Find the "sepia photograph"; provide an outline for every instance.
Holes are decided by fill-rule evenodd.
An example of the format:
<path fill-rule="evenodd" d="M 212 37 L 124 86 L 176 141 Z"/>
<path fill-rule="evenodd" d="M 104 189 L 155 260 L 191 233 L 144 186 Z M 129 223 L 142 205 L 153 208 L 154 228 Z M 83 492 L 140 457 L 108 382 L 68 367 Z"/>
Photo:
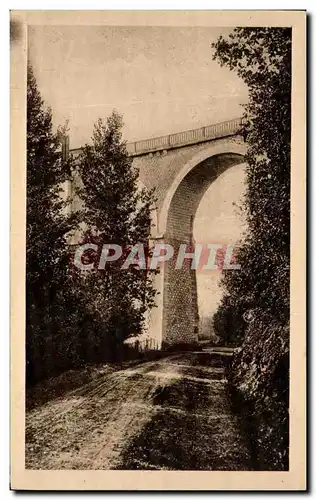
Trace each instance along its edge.
<path fill-rule="evenodd" d="M 12 273 L 12 293 L 19 297 L 12 300 L 12 450 L 16 484 L 26 489 L 46 489 L 43 474 L 54 474 L 50 489 L 190 489 L 189 476 L 174 476 L 172 486 L 163 480 L 166 472 L 207 473 L 200 486 L 197 474 L 191 489 L 238 489 L 230 473 L 246 472 L 253 489 L 269 489 L 269 473 L 275 473 L 271 489 L 291 488 L 304 490 L 304 405 L 305 341 L 304 276 L 296 278 L 304 261 L 305 239 L 298 234 L 305 228 L 305 86 L 305 12 L 260 12 L 209 12 L 108 13 L 44 11 L 11 12 L 11 148 L 19 142 L 22 154 L 12 153 L 11 175 L 19 178 L 12 188 L 13 224 L 21 240 L 12 239 L 12 249 L 19 249 L 21 275 Z M 108 487 L 89 478 L 89 470 L 113 475 Z M 60 474 L 81 471 L 79 484 Z M 134 487 L 119 479 L 124 472 L 133 474 Z M 256 483 L 256 472 L 266 473 L 267 482 Z M 139 471 L 154 473 L 137 480 Z M 241 478 L 240 489 L 250 488 Z M 27 472 L 30 480 L 18 481 Z M 294 297 L 293 278 L 297 284 Z"/>

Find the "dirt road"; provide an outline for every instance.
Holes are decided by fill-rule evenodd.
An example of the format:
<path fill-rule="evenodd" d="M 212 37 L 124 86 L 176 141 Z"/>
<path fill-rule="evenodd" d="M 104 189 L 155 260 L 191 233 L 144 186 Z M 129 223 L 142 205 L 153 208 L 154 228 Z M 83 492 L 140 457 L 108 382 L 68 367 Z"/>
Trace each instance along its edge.
<path fill-rule="evenodd" d="M 232 411 L 222 362 L 229 353 L 213 351 L 193 352 L 171 355 L 158 361 L 143 363 L 130 368 L 109 373 L 105 370 L 98 379 L 60 398 L 29 411 L 26 418 L 26 467 L 32 469 L 100 469 L 235 470 L 251 470 L 249 452 L 236 415 Z"/>

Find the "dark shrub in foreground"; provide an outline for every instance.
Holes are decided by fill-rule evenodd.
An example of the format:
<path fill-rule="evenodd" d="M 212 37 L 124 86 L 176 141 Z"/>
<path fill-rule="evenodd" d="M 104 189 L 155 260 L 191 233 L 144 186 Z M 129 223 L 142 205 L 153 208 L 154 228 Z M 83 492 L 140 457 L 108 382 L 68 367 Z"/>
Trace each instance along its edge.
<path fill-rule="evenodd" d="M 253 453 L 259 470 L 288 470 L 289 420 L 288 406 L 289 402 L 289 324 L 285 325 L 271 324 L 268 328 L 263 321 L 249 326 L 242 346 L 233 357 L 229 372 L 229 377 L 233 392 L 233 398 L 236 411 L 241 414 L 253 448 Z"/>

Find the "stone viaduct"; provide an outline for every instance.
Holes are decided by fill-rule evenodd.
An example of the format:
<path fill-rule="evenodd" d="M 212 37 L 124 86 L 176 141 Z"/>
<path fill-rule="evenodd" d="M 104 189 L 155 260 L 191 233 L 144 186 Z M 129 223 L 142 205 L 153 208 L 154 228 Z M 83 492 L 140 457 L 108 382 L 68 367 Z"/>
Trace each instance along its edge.
<path fill-rule="evenodd" d="M 243 163 L 247 147 L 241 132 L 242 120 L 240 118 L 178 133 L 127 144 L 128 151 L 139 171 L 141 183 L 149 188 L 154 187 L 157 200 L 152 227 L 152 238 L 156 241 L 173 245 L 176 254 L 181 243 L 192 244 L 192 232 L 194 218 L 201 199 L 212 182 L 227 169 L 237 164 Z M 148 328 L 149 336 L 156 339 L 159 345 L 163 344 L 190 343 L 198 340 L 198 325 L 199 321 L 197 299 L 196 276 L 190 265 L 175 270 L 174 261 L 165 262 L 160 274 L 156 276 L 155 285 L 158 292 L 156 303 L 157 307 L 153 308 L 148 319 Z M 75 157 L 80 150 L 71 150 Z"/>

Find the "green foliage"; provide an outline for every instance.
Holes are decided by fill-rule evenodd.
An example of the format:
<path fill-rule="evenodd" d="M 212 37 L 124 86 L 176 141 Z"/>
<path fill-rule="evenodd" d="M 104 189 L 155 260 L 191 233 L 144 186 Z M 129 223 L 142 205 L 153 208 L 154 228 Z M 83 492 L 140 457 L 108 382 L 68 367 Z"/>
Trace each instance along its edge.
<path fill-rule="evenodd" d="M 79 194 L 84 204 L 83 219 L 85 226 L 84 241 L 97 243 L 99 250 L 93 271 L 86 276 L 84 285 L 93 314 L 99 314 L 101 327 L 100 350 L 108 349 L 113 353 L 129 337 L 141 333 L 145 318 L 145 312 L 154 305 L 155 292 L 152 285 L 152 271 L 138 269 L 136 264 L 126 269 L 121 268 L 131 246 L 141 243 L 147 250 L 147 257 L 150 256 L 149 242 L 151 218 L 150 214 L 153 207 L 153 192 L 138 187 L 138 178 L 139 174 L 127 152 L 125 143 L 122 139 L 122 118 L 115 110 L 105 122 L 99 119 L 94 128 L 91 146 L 85 146 L 78 161 L 78 171 L 82 184 Z M 117 244 L 123 249 L 122 258 L 106 265 L 104 270 L 98 269 L 100 253 L 103 244 Z"/>
<path fill-rule="evenodd" d="M 231 346 L 239 345 L 243 338 L 244 337 L 245 323 L 242 316 L 242 311 L 238 308 L 237 304 L 233 302 L 229 296 L 225 295 L 220 306 L 213 316 L 213 327 L 220 340 L 219 342 L 224 345 L 233 345 Z"/>
<path fill-rule="evenodd" d="M 31 66 L 28 71 L 27 102 L 27 267 L 30 284 L 46 277 L 48 281 L 56 279 L 56 274 L 64 269 L 60 264 L 62 260 L 65 243 L 65 234 L 71 229 L 73 221 L 71 217 L 64 216 L 66 205 L 61 196 L 62 184 L 67 180 L 68 168 L 61 160 L 59 140 L 59 134 L 54 134 L 52 130 L 52 114 L 50 109 L 46 109 L 40 95 Z"/>
<path fill-rule="evenodd" d="M 59 138 L 63 130 L 53 132 L 51 110 L 46 108 L 38 90 L 32 68 L 28 65 L 27 86 L 27 217 L 26 240 L 26 341 L 27 381 L 41 377 L 44 364 L 52 365 L 53 350 L 58 350 L 58 336 L 61 330 L 65 333 L 69 325 L 67 307 L 72 292 L 69 277 L 68 255 L 66 243 L 68 233 L 77 223 L 77 215 L 67 215 L 68 200 L 62 200 L 62 186 L 69 176 L 71 163 L 62 161 L 60 149 Z"/>
<path fill-rule="evenodd" d="M 215 320 L 214 328 L 230 343 L 238 336 L 241 346 L 238 355 L 234 357 L 231 373 L 231 381 L 242 400 L 240 407 L 248 406 L 248 416 L 254 423 L 254 430 L 251 440 L 255 443 L 260 469 L 282 470 L 288 468 L 288 396 L 289 386 L 288 357 L 290 305 L 290 145 L 291 133 L 291 28 L 236 28 L 226 40 L 221 36 L 215 44 L 215 59 L 237 73 L 248 86 L 249 102 L 245 109 L 245 126 L 242 132 L 248 144 L 248 151 L 246 155 L 246 191 L 244 208 L 248 229 L 239 247 L 237 260 L 242 269 L 225 272 L 222 282 L 224 296 Z M 245 314 L 251 310 L 252 322 L 242 324 Z"/>
<path fill-rule="evenodd" d="M 38 90 L 32 69 L 29 65 L 27 87 L 27 239 L 26 272 L 26 367 L 27 383 L 32 383 L 42 378 L 82 365 L 120 356 L 123 342 L 128 336 L 140 334 L 146 310 L 154 305 L 154 291 L 150 274 L 136 269 L 136 265 L 123 272 L 119 267 L 121 261 L 101 272 L 96 269 L 85 277 L 71 264 L 70 234 L 78 234 L 83 221 L 86 229 L 85 241 L 120 244 L 124 248 L 137 243 L 149 244 L 150 220 L 152 193 L 137 188 L 138 172 L 134 169 L 121 136 L 122 119 L 115 111 L 104 124 L 100 119 L 95 127 L 92 146 L 85 146 L 77 166 L 72 159 L 63 161 L 60 149 L 60 136 L 65 134 L 65 128 L 53 132 L 51 110 L 46 108 Z M 71 214 L 68 207 L 71 200 L 62 196 L 64 182 L 79 174 L 83 185 L 78 193 L 84 202 L 84 208 Z"/>
<path fill-rule="evenodd" d="M 237 72 L 247 85 L 249 90 L 249 103 L 245 108 L 245 127 L 243 131 L 248 145 L 246 175 L 246 191 L 244 209 L 248 227 L 247 233 L 239 249 L 237 258 L 242 270 L 226 272 L 223 281 L 223 286 L 230 303 L 242 313 L 251 309 L 257 319 L 263 314 L 279 321 L 284 325 L 289 319 L 289 275 L 290 253 L 290 146 L 291 124 L 291 30 L 287 28 L 236 28 L 227 40 L 221 36 L 215 45 L 215 58 L 222 64 Z"/>
<path fill-rule="evenodd" d="M 289 400 L 289 324 L 283 326 L 277 322 L 261 320 L 249 326 L 241 349 L 234 356 L 229 376 L 231 384 L 235 388 L 236 408 L 237 412 L 242 414 L 242 420 L 247 423 L 246 431 L 254 449 L 254 457 L 257 463 L 256 469 L 265 470 L 288 470 L 289 422 L 288 414 Z"/>

